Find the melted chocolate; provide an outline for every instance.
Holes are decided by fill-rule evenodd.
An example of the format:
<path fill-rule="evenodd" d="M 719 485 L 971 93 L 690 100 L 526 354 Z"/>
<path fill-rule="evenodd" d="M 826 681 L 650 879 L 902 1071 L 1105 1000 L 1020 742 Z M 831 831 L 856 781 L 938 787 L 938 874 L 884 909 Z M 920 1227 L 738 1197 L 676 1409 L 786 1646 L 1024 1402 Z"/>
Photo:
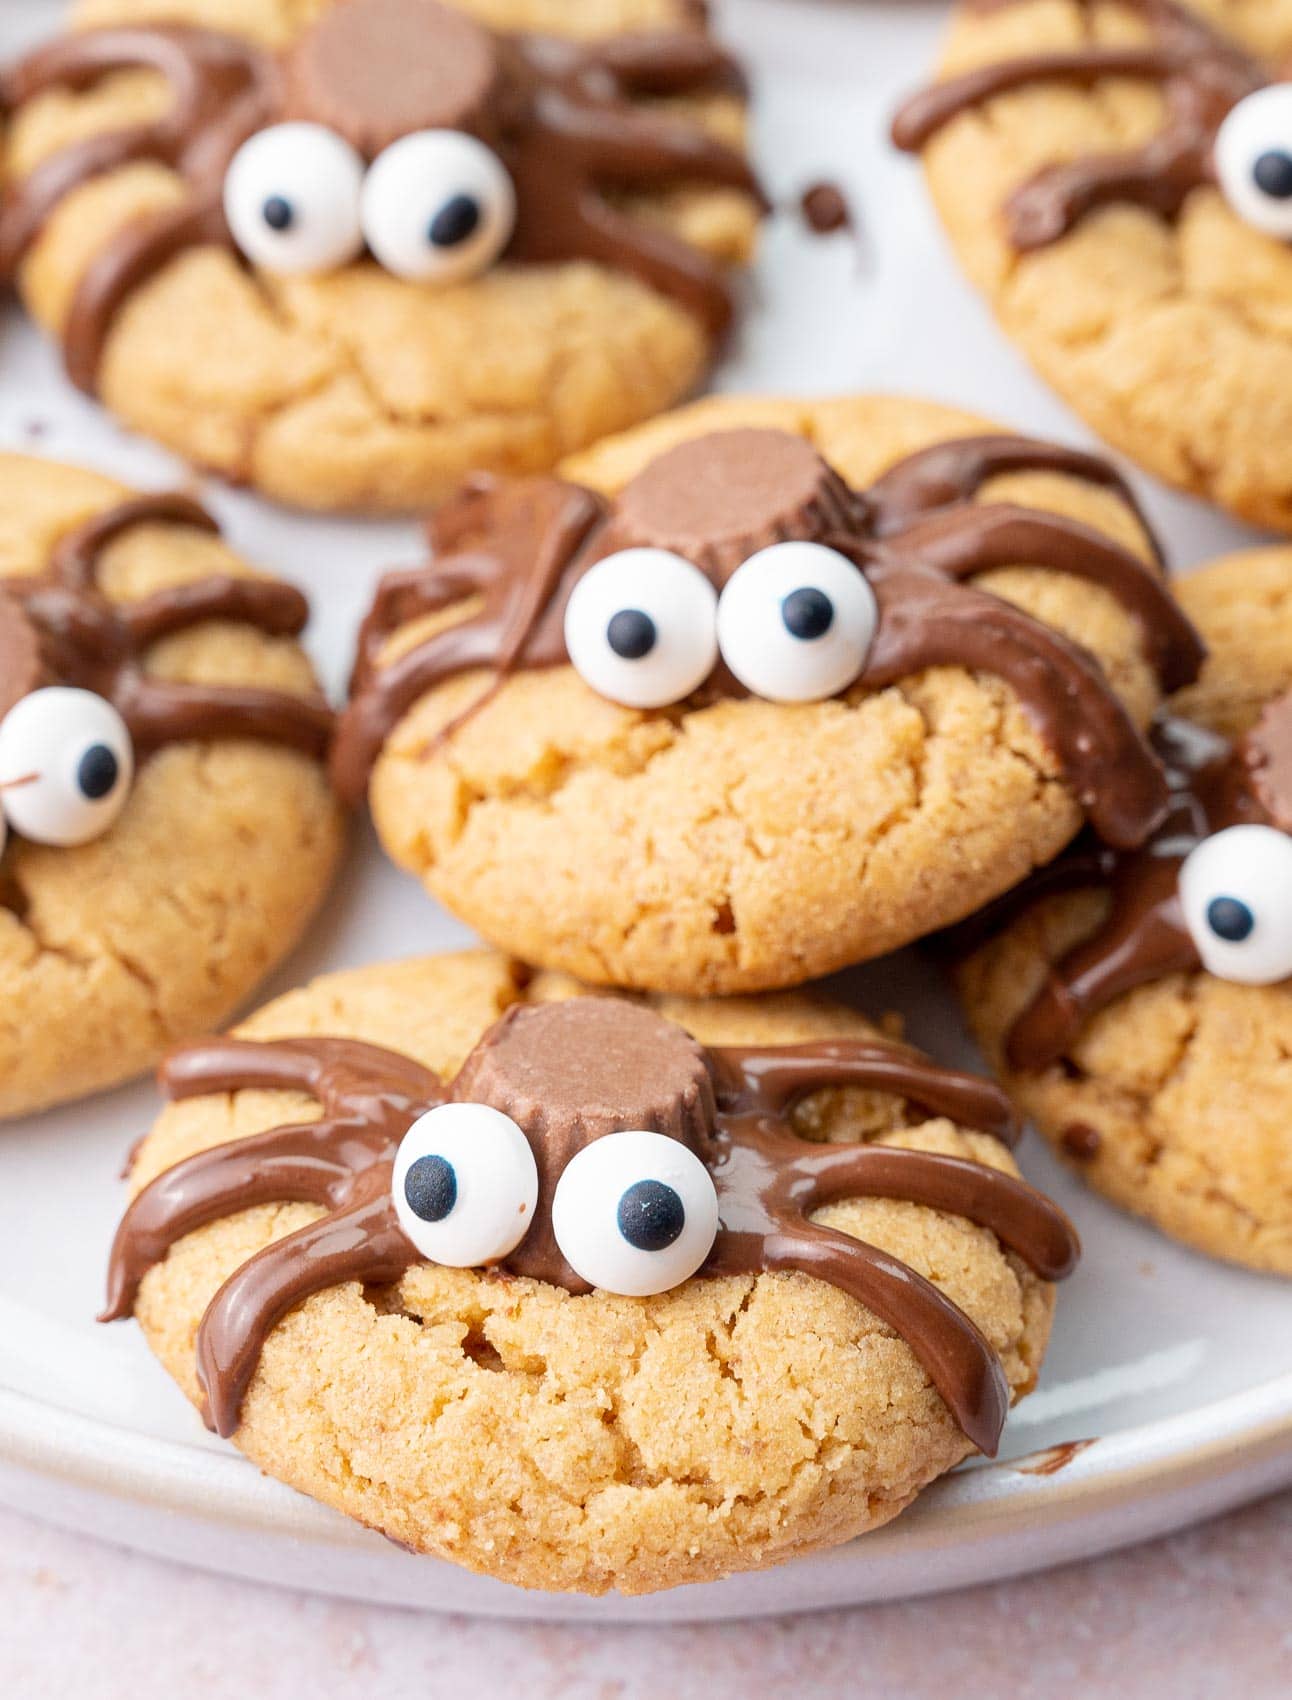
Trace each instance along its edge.
<path fill-rule="evenodd" d="M 897 147 L 918 152 L 947 123 L 1007 92 L 1046 83 L 1092 86 L 1108 78 L 1131 78 L 1160 83 L 1167 109 L 1165 126 L 1144 145 L 1122 151 L 1090 155 L 1042 169 L 1011 194 L 1004 209 L 1012 246 L 1022 252 L 1055 243 L 1091 212 L 1113 203 L 1133 204 L 1173 220 L 1194 188 L 1215 181 L 1214 142 L 1222 122 L 1238 102 L 1268 83 L 1261 66 L 1199 18 L 1168 0 L 1125 0 L 1151 23 L 1155 39 L 1145 46 L 1090 46 L 1011 58 L 947 78 L 913 96 L 899 109 L 891 131 Z M 980 0 L 980 10 L 991 10 L 1015 0 Z"/>
<path fill-rule="evenodd" d="M 828 235 L 850 230 L 855 226 L 851 208 L 844 190 L 834 182 L 822 181 L 811 185 L 802 192 L 800 199 L 800 212 L 809 229 L 816 235 Z"/>
<path fill-rule="evenodd" d="M 1052 513 L 973 499 L 992 476 L 1031 468 L 1057 471 L 1130 494 L 1107 464 L 1085 454 L 1010 436 L 971 437 L 938 444 L 892 467 L 868 492 L 852 492 L 803 439 L 774 430 L 737 430 L 684 443 L 653 462 L 609 504 L 589 491 L 550 478 L 510 484 L 478 480 L 430 532 L 438 553 L 430 568 L 395 574 L 384 583 L 362 630 L 350 705 L 342 716 L 332 764 L 341 794 L 359 801 L 387 737 L 417 701 L 447 679 L 480 669 L 493 675 L 482 696 L 438 735 L 444 738 L 516 669 L 564 665 L 563 611 L 575 582 L 592 564 L 619 549 L 645 543 L 676 550 L 702 569 L 717 588 L 757 549 L 786 538 L 813 538 L 847 555 L 865 574 L 879 603 L 879 629 L 858 684 L 877 690 L 932 665 L 959 666 L 1002 677 L 1017 695 L 1102 835 L 1119 846 L 1141 842 L 1161 817 L 1167 797 L 1159 768 L 1092 657 L 1059 633 L 1011 604 L 963 581 L 992 568 L 1020 562 L 1082 577 L 1107 589 L 1136 620 L 1164 691 L 1196 678 L 1204 647 L 1156 570 L 1094 529 Z M 473 597 L 482 605 L 384 666 L 382 653 L 394 632 L 419 615 L 450 611 Z M 698 693 L 695 704 L 746 693 L 721 665 Z"/>
<path fill-rule="evenodd" d="M 1043 987 L 1016 1020 L 1005 1042 L 1009 1066 L 1028 1072 L 1044 1070 L 1066 1054 L 1093 1016 L 1133 989 L 1174 973 L 1199 971 L 1203 964 L 1184 920 L 1178 893 L 1178 874 L 1183 861 L 1202 840 L 1234 824 L 1263 823 L 1287 828 L 1292 822 L 1292 697 L 1273 703 L 1256 727 L 1236 746 L 1187 721 L 1164 715 L 1156 722 L 1152 737 L 1168 776 L 1172 802 L 1164 821 L 1147 843 L 1135 852 L 1117 852 L 1083 840 L 996 905 L 988 932 L 1010 922 L 1043 898 L 1080 889 L 1107 886 L 1111 911 L 1095 933 L 1075 947 L 1050 969 Z M 1073 1155 L 1088 1162 L 1098 1153 L 1098 1135 L 1088 1128 L 1070 1128 L 1064 1141 Z"/>
<path fill-rule="evenodd" d="M 131 1202 L 113 1244 L 104 1320 L 131 1314 L 143 1276 L 180 1238 L 207 1223 L 256 1204 L 290 1201 L 320 1206 L 322 1218 L 261 1250 L 229 1278 L 208 1305 L 197 1338 L 198 1375 L 212 1427 L 233 1434 L 267 1335 L 308 1295 L 347 1282 L 390 1284 L 422 1259 L 401 1231 L 390 1191 L 394 1160 L 404 1132 L 429 1108 L 444 1101 L 489 1102 L 517 1120 L 535 1152 L 541 1182 L 533 1225 L 498 1273 L 588 1291 L 562 1257 L 551 1227 L 551 1196 L 568 1161 L 592 1140 L 621 1129 L 650 1127 L 686 1144 L 708 1165 L 718 1192 L 720 1231 L 700 1276 L 796 1269 L 848 1292 L 904 1337 L 972 1443 L 994 1453 L 1010 1398 L 1001 1365 L 974 1323 L 931 1283 L 877 1248 L 811 1221 L 810 1212 L 846 1197 L 883 1197 L 920 1203 L 983 1224 L 1046 1280 L 1066 1276 L 1079 1253 L 1075 1233 L 1061 1212 L 1024 1183 L 990 1167 L 940 1155 L 878 1146 L 813 1144 L 794 1136 L 787 1119 L 796 1102 L 820 1089 L 850 1084 L 900 1095 L 915 1104 L 1007 1138 L 1017 1131 L 1013 1113 L 997 1087 L 938 1067 L 905 1047 L 878 1040 L 708 1051 L 642 1006 L 610 999 L 581 999 L 559 1004 L 515 1007 L 484 1036 L 450 1087 L 405 1057 L 344 1040 L 220 1041 L 179 1051 L 163 1069 L 162 1083 L 173 1099 L 253 1087 L 303 1091 L 317 1099 L 323 1118 L 208 1149 L 162 1173 Z"/>
<path fill-rule="evenodd" d="M 145 669 L 147 650 L 161 638 L 208 620 L 238 621 L 271 635 L 297 635 L 308 618 L 308 605 L 299 591 L 282 582 L 218 575 L 168 587 L 129 604 L 112 603 L 97 586 L 98 564 L 109 544 L 132 527 L 146 523 L 179 524 L 215 532 L 215 521 L 186 496 L 165 494 L 127 499 L 60 538 L 43 574 L 0 579 L 0 656 L 22 655 L 21 668 L 5 667 L 5 682 L 0 688 L 0 710 L 42 685 L 59 684 L 90 690 L 112 703 L 128 725 L 137 755 L 146 756 L 161 745 L 190 739 L 247 738 L 282 744 L 322 758 L 330 740 L 334 717 L 321 696 L 303 697 L 272 689 L 175 683 L 150 676 Z"/>
<path fill-rule="evenodd" d="M 692 120 L 647 105 L 658 98 L 740 89 L 736 66 L 701 29 L 638 34 L 595 45 L 531 36 L 499 36 L 438 0 L 353 0 L 327 11 L 280 60 L 238 37 L 174 24 L 73 33 L 35 52 L 9 71 L 4 90 L 11 109 L 54 90 L 82 91 L 116 70 L 143 68 L 162 75 L 174 96 L 171 109 L 158 120 L 92 137 L 55 152 L 9 192 L 0 210 L 0 277 L 12 276 L 65 197 L 104 174 L 138 161 L 157 161 L 184 177 L 188 193 L 182 204 L 135 219 L 111 238 L 81 278 L 62 329 L 68 373 L 87 392 L 96 387 L 107 337 L 125 301 L 186 248 L 208 245 L 235 248 L 222 205 L 224 176 L 235 151 L 254 133 L 289 118 L 321 122 L 348 137 L 369 159 L 400 135 L 442 126 L 473 132 L 498 152 L 516 186 L 519 216 L 507 257 L 524 264 L 589 259 L 629 273 L 685 306 L 715 335 L 729 323 L 733 303 L 720 265 L 675 235 L 620 209 L 622 194 L 696 183 L 738 188 L 766 205 L 747 161 Z"/>

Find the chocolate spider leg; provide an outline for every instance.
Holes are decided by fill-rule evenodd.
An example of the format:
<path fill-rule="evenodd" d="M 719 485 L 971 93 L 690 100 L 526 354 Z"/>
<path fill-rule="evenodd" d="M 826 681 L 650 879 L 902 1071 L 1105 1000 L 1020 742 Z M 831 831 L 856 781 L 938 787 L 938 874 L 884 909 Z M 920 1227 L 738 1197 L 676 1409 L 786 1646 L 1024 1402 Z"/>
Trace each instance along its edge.
<path fill-rule="evenodd" d="M 308 1094 L 322 1103 L 326 1069 L 325 1056 L 310 1045 L 278 1040 L 263 1041 L 223 1037 L 215 1041 L 201 1041 L 175 1049 L 164 1060 L 158 1072 L 158 1082 L 167 1099 L 177 1101 L 203 1095 L 247 1089 L 294 1090 Z"/>
<path fill-rule="evenodd" d="M 578 214 L 582 232 L 578 255 L 629 272 L 658 292 L 681 302 L 715 336 L 721 336 L 730 327 L 734 309 L 724 284 L 722 266 L 678 236 L 659 226 L 653 226 L 614 207 L 591 190 L 582 197 Z"/>
<path fill-rule="evenodd" d="M 64 360 L 67 373 L 74 385 L 87 394 L 96 395 L 103 353 L 111 327 L 128 296 L 155 276 L 175 256 L 189 248 L 230 243 L 220 195 L 213 193 L 188 197 L 182 205 L 140 217 L 125 228 L 93 260 L 82 277 L 65 321 Z"/>
<path fill-rule="evenodd" d="M 144 648 L 164 637 L 208 620 L 238 622 L 271 636 L 297 636 L 305 626 L 309 614 L 308 603 L 300 591 L 284 582 L 220 574 L 172 587 L 116 609 L 117 615 L 138 648 Z"/>
<path fill-rule="evenodd" d="M 332 780 L 343 800 L 355 804 L 361 802 L 372 769 L 391 730 L 422 696 L 452 678 L 474 670 L 495 670 L 500 646 L 495 623 L 483 615 L 449 627 L 377 673 L 360 694 L 354 698 L 340 716 L 332 756 Z M 496 680 L 482 690 L 481 697 L 439 733 L 436 742 L 445 738 L 464 717 L 480 707 L 496 686 Z"/>
<path fill-rule="evenodd" d="M 708 34 L 699 31 L 651 31 L 628 33 L 597 44 L 587 54 L 590 65 L 610 73 L 625 95 L 644 97 L 665 97 L 721 90 L 742 93 L 746 84 L 736 60 Z"/>
<path fill-rule="evenodd" d="M 860 681 L 873 687 L 893 684 L 928 667 L 949 666 L 997 676 L 1009 685 L 1057 758 L 1065 776 L 1102 839 L 1121 849 L 1141 845 L 1164 817 L 1170 800 L 1163 772 L 1091 655 L 1065 637 L 1002 599 L 931 573 L 884 566 L 869 577 L 881 611 L 875 641 Z"/>
<path fill-rule="evenodd" d="M 1035 1073 L 1059 1061 L 1090 1019 L 1126 992 L 1176 973 L 1196 971 L 1201 965 L 1197 949 L 1185 925 L 1176 888 L 1178 860 L 1152 857 L 1138 870 L 1139 878 L 1120 887 L 1114 882 L 1112 914 L 1101 929 L 1054 964 L 1037 994 L 1015 1021 L 1006 1038 L 1005 1055 L 1011 1068 Z"/>
<path fill-rule="evenodd" d="M 112 699 L 129 728 L 139 753 L 150 753 L 164 744 L 222 739 L 247 739 L 284 745 L 318 758 L 327 752 L 334 728 L 334 715 L 322 696 L 297 696 L 284 691 L 246 686 L 210 686 L 153 679 L 134 671 L 123 677 Z"/>
<path fill-rule="evenodd" d="M 259 1361 L 262 1342 L 293 1308 L 314 1294 L 353 1281 L 384 1286 L 399 1279 L 419 1256 L 400 1229 L 390 1197 L 390 1165 L 378 1164 L 364 1173 L 356 1185 L 356 1196 L 350 1205 L 264 1247 L 230 1276 L 208 1305 L 197 1335 L 197 1371 L 206 1406 L 206 1421 L 222 1436 L 232 1435 L 238 1427 L 243 1398 Z"/>
<path fill-rule="evenodd" d="M 662 113 L 626 111 L 566 99 L 553 105 L 547 115 L 561 147 L 577 158 L 590 176 L 603 186 L 644 189 L 671 187 L 684 180 L 742 189 L 762 201 L 762 193 L 751 165 L 741 153 L 699 126 Z"/>
<path fill-rule="evenodd" d="M 764 1237 L 758 1236 L 756 1251 L 745 1244 L 747 1236 L 720 1231 L 707 1270 L 714 1273 L 754 1273 L 764 1270 L 799 1272 L 833 1285 L 857 1300 L 906 1340 L 968 1439 L 986 1455 L 994 1457 L 1009 1405 L 1009 1388 L 999 1360 L 973 1321 L 934 1285 L 895 1257 L 839 1231 L 786 1216 Z"/>
<path fill-rule="evenodd" d="M 475 593 L 481 583 L 497 575 L 501 568 L 497 558 L 485 551 L 473 551 L 465 554 L 461 561 L 436 561 L 429 569 L 425 566 L 397 570 L 384 575 L 379 582 L 369 620 L 382 642 L 401 626 L 425 615 L 437 612 Z"/>
<path fill-rule="evenodd" d="M 435 562 L 432 566 L 398 570 L 382 576 L 371 608 L 361 624 L 349 687 L 351 695 L 365 688 L 378 671 L 382 650 L 396 631 L 416 619 L 439 612 L 480 593 L 481 588 L 500 577 L 503 563 L 490 553 L 473 551 L 452 562 Z"/>
<path fill-rule="evenodd" d="M 373 664 L 381 646 L 364 630 L 356 674 L 359 687 L 339 720 L 331 764 L 333 782 L 342 798 L 357 803 L 363 798 L 371 771 L 389 734 L 422 695 L 449 678 L 477 668 L 491 670 L 494 678 L 477 699 L 440 730 L 435 741 L 442 741 L 496 692 L 510 671 L 534 645 L 545 622 L 559 632 L 561 580 L 604 511 L 600 498 L 577 486 L 545 481 L 522 494 L 522 500 L 536 494 L 548 504 L 542 516 L 541 540 L 528 562 L 517 593 L 509 593 L 505 570 L 511 561 L 504 524 L 498 550 L 460 556 L 433 571 L 437 591 L 447 570 L 449 588 L 485 597 L 485 607 L 475 616 L 439 632 L 382 670 Z M 565 658 L 563 640 L 546 652 L 530 656 L 534 665 L 557 665 Z"/>
<path fill-rule="evenodd" d="M 16 600 L 40 629 L 44 639 L 57 656 L 66 656 L 87 667 L 92 674 L 96 665 L 121 650 L 122 631 L 111 609 L 98 597 L 91 598 L 65 585 L 41 577 L 26 580 L 5 580 L 4 591 Z M 62 668 L 55 665 L 54 672 L 62 672 Z"/>
<path fill-rule="evenodd" d="M 116 71 L 147 68 L 165 79 L 174 97 L 170 109 L 154 121 L 89 137 L 55 152 L 37 165 L 0 212 L 0 277 L 9 275 L 64 198 L 82 184 L 135 161 L 150 160 L 179 167 L 190 131 L 199 128 L 209 105 L 201 70 L 214 67 L 229 83 L 252 84 L 263 103 L 272 74 L 272 61 L 249 43 L 211 31 L 180 26 L 79 31 L 37 49 L 11 69 L 5 80 L 6 101 L 11 108 L 58 89 L 79 92 Z"/>
<path fill-rule="evenodd" d="M 1021 1131 L 1015 1110 L 1003 1090 L 981 1077 L 936 1065 L 909 1048 L 880 1040 L 817 1041 L 771 1048 L 712 1047 L 709 1054 L 714 1059 L 719 1099 L 725 1114 L 768 1114 L 783 1118 L 803 1097 L 825 1088 L 851 1086 L 890 1093 L 937 1115 L 945 1115 L 958 1124 L 993 1134 L 1009 1147 L 1016 1143 Z"/>
<path fill-rule="evenodd" d="M 356 1040 L 329 1038 L 254 1040 L 225 1037 L 181 1047 L 169 1054 L 159 1072 L 159 1082 L 168 1099 L 178 1100 L 206 1094 L 256 1088 L 302 1091 L 316 1098 L 325 1109 L 350 1105 L 357 1095 L 369 1100 L 376 1094 L 402 1095 L 422 1109 L 442 1101 L 445 1089 L 438 1076 L 406 1055 Z"/>
<path fill-rule="evenodd" d="M 993 478 L 1012 473 L 1052 472 L 1113 491 L 1133 513 L 1159 565 L 1165 555 L 1133 490 L 1117 468 L 1100 455 L 1010 434 L 993 433 L 954 439 L 929 445 L 896 463 L 864 492 L 876 536 L 884 537 L 904 529 L 916 516 L 970 500 Z"/>
<path fill-rule="evenodd" d="M 1209 148 L 1200 151 L 1192 125 L 1186 120 L 1168 127 L 1139 148 L 1084 157 L 1080 162 L 1056 165 L 1042 170 L 1007 197 L 1004 210 L 1011 241 L 1018 251 L 1025 252 L 1048 246 L 1067 234 L 1090 213 L 1108 205 L 1122 203 L 1137 206 L 1173 220 L 1193 190 L 1210 179 Z"/>
<path fill-rule="evenodd" d="M 138 125 L 62 149 L 41 162 L 24 182 L 24 196 L 12 198 L 0 211 L 0 279 L 10 278 L 60 203 L 87 180 L 139 161 L 157 157 L 158 150 L 154 144 L 156 125 Z"/>
<path fill-rule="evenodd" d="M 1049 81 L 1091 85 L 1105 78 L 1124 77 L 1163 82 L 1181 74 L 1181 62 L 1175 54 L 1156 44 L 1139 47 L 1105 47 L 1032 54 L 985 65 L 936 82 L 907 99 L 900 107 L 891 126 L 892 140 L 901 150 L 918 153 L 939 130 L 967 110 L 980 106 L 1002 94 Z"/>
<path fill-rule="evenodd" d="M 60 538 L 50 552 L 48 574 L 68 587 L 85 590 L 96 587 L 98 570 L 104 553 L 121 535 L 137 526 L 160 523 L 183 526 L 218 536 L 218 523 L 200 504 L 177 491 L 130 498 L 96 515 Z"/>
<path fill-rule="evenodd" d="M 844 1198 L 875 1197 L 906 1201 L 961 1217 L 990 1231 L 1046 1281 L 1059 1281 L 1072 1272 L 1081 1252 L 1075 1229 L 1061 1210 L 1024 1181 L 992 1167 L 949 1155 L 887 1146 L 834 1144 L 814 1147 L 797 1140 L 798 1152 L 786 1158 L 807 1184 L 803 1191 L 795 1190 L 795 1204 L 805 1213 Z"/>
<path fill-rule="evenodd" d="M 199 1152 L 160 1174 L 131 1201 L 116 1232 L 110 1254 L 107 1299 L 99 1321 L 117 1320 L 132 1314 L 142 1278 L 182 1237 L 215 1220 L 256 1205 L 295 1202 L 337 1207 L 362 1166 L 390 1150 L 387 1130 L 358 1118 L 286 1126 Z"/>
<path fill-rule="evenodd" d="M 966 513 L 964 508 L 945 510 L 911 524 L 885 544 L 894 557 L 923 564 L 957 580 L 999 567 L 1027 563 L 1080 577 L 1107 590 L 1136 621 L 1149 658 L 1165 691 L 1171 692 L 1195 681 L 1206 652 L 1200 636 L 1170 593 L 1164 578 L 1137 556 L 1096 529 L 1074 519 L 1008 503 L 986 503 Z"/>
<path fill-rule="evenodd" d="M 1105 885 L 1112 877 L 1118 864 L 1118 853 L 1088 835 L 1054 861 L 1032 871 L 1021 884 L 985 906 L 982 910 L 943 933 L 933 944 L 948 962 L 960 963 L 1043 900 Z"/>

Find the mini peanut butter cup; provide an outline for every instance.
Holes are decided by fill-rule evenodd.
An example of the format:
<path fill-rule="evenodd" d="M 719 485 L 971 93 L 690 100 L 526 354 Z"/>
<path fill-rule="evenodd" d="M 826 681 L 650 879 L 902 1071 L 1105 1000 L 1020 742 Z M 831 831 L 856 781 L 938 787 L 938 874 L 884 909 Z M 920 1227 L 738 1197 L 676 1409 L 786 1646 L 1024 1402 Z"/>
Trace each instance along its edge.
<path fill-rule="evenodd" d="M 539 1175 L 539 1195 L 533 1225 L 506 1265 L 512 1273 L 557 1284 L 576 1294 L 591 1288 L 569 1264 L 555 1239 L 550 1212 L 556 1184 L 573 1157 L 596 1139 L 619 1131 L 642 1130 L 660 1133 L 699 1153 L 708 1147 L 716 1115 L 711 1077 L 704 1051 L 687 1033 L 639 1005 L 608 998 L 514 1007 L 485 1036 L 465 1062 L 452 1087 L 455 1100 L 487 1104 L 504 1112 L 523 1129 L 534 1153 Z"/>
<path fill-rule="evenodd" d="M 652 1130 L 698 1150 L 712 1133 L 714 1114 L 713 1090 L 704 1052 L 686 1032 L 645 1008 L 620 999 L 591 998 L 513 1008 L 481 1041 L 459 1072 L 452 1094 L 456 1100 L 488 1104 L 508 1114 L 538 1144 L 575 1149 L 609 1133 L 626 1130 Z"/>
<path fill-rule="evenodd" d="M 1285 832 L 1292 833 L 1292 692 L 1275 699 L 1266 706 L 1258 721 L 1242 740 L 1242 757 L 1249 771 L 1249 785 L 1271 822 Z"/>
<path fill-rule="evenodd" d="M 856 531 L 857 498 L 807 441 L 784 431 L 750 428 L 723 432 L 678 445 L 655 460 L 626 487 L 618 498 L 612 528 L 614 549 L 644 544 L 674 550 L 699 566 L 720 586 L 754 552 L 781 541 L 821 538 L 835 531 Z"/>
<path fill-rule="evenodd" d="M 299 43 L 287 64 L 287 106 L 292 116 L 326 124 L 371 159 L 401 136 L 423 130 L 448 129 L 483 135 L 501 69 L 495 38 L 472 19 L 433 0 L 367 0 L 363 6 L 341 5 L 326 13 Z"/>

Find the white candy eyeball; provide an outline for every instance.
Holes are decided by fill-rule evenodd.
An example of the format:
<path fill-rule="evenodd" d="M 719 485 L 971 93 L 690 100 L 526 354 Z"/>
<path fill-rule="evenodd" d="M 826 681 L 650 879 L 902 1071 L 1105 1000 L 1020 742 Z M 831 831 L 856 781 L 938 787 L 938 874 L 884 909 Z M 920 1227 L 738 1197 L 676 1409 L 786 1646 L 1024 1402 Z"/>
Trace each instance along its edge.
<path fill-rule="evenodd" d="M 862 673 L 879 618 L 874 594 L 860 569 L 837 551 L 816 543 L 800 541 L 776 544 L 753 555 L 740 566 L 725 586 L 718 606 L 717 627 L 720 650 L 729 669 L 753 694 L 775 702 L 821 701 L 846 689 Z"/>
<path fill-rule="evenodd" d="M 392 1193 L 400 1227 L 422 1256 L 433 1263 L 456 1268 L 482 1267 L 506 1257 L 522 1241 L 532 1222 L 538 1195 L 538 1169 L 529 1143 L 515 1121 L 490 1106 L 452 1102 L 430 1110 L 413 1124 L 400 1143 L 393 1170 Z"/>
<path fill-rule="evenodd" d="M 387 270 L 407 280 L 448 284 L 479 276 L 496 260 L 509 241 L 516 222 L 516 196 L 509 174 L 495 154 L 475 138 L 455 131 L 435 130 L 406 135 L 380 154 L 368 172 L 362 191 L 361 222 L 371 252 Z"/>
<path fill-rule="evenodd" d="M 682 1284 L 700 1268 L 713 1246 L 719 1225 L 716 1189 L 708 1171 L 698 1157 L 679 1141 L 649 1131 L 627 1131 L 601 1137 L 576 1154 L 563 1170 L 552 1200 L 552 1226 L 560 1251 L 578 1274 L 593 1286 L 619 1295 L 642 1296 L 663 1293 Z"/>
<path fill-rule="evenodd" d="M 133 743 L 122 717 L 110 703 L 92 692 L 66 687 L 41 688 L 19 700 L 0 723 L 0 807 L 14 831 L 35 843 L 64 847 L 82 845 L 106 832 L 120 814 L 129 794 L 134 770 Z"/>
<path fill-rule="evenodd" d="M 1249 824 L 1227 828 L 1200 843 L 1186 858 L 1180 870 L 1178 888 L 1186 923 L 1205 969 L 1216 977 L 1240 984 L 1267 985 L 1292 976 L 1292 838 L 1269 825 Z"/>
<path fill-rule="evenodd" d="M 1224 196 L 1239 218 L 1264 234 L 1283 239 L 1292 238 L 1292 83 L 1271 85 L 1239 101 L 1220 125 L 1214 148 L 1215 167 Z"/>
<path fill-rule="evenodd" d="M 363 250 L 359 210 L 365 164 L 356 150 L 335 132 L 315 123 L 293 122 L 277 125 L 253 135 L 234 155 L 224 183 L 224 211 L 234 240 L 249 261 L 269 272 L 286 275 L 322 273 L 346 265 Z"/>
<path fill-rule="evenodd" d="M 564 628 L 566 649 L 572 664 L 591 689 L 611 700 L 632 708 L 658 708 L 681 701 L 700 686 L 712 670 L 719 654 L 715 627 L 716 593 L 704 574 L 686 559 L 667 550 L 643 547 L 624 550 L 595 564 L 576 584 L 567 605 Z"/>

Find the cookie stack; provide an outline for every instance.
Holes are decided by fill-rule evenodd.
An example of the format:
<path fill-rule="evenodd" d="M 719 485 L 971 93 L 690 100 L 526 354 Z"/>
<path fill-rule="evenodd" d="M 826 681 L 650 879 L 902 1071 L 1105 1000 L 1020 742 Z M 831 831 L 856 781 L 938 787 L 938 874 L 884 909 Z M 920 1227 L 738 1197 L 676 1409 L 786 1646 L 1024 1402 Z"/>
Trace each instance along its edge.
<path fill-rule="evenodd" d="M 720 349 L 766 200 L 744 155 L 744 82 L 689 0 L 621 0 L 578 17 L 534 1 L 357 0 L 230 9 L 214 0 L 83 0 L 74 31 L 9 68 L 0 266 L 61 346 L 70 377 L 131 427 L 263 495 L 322 510 L 428 513 L 425 560 L 383 579 L 358 634 L 349 698 L 333 716 L 300 649 L 306 598 L 233 557 L 203 507 L 18 454 L 0 457 L 0 967 L 14 1013 L 0 1033 L 0 1113 L 16 1116 L 103 1089 L 159 1062 L 167 1109 L 133 1154 L 130 1199 L 110 1254 L 106 1319 L 131 1317 L 208 1423 L 271 1473 L 407 1546 L 533 1589 L 641 1593 L 769 1565 L 880 1526 L 971 1453 L 995 1454 L 1010 1405 L 1035 1387 L 1077 1231 L 1016 1169 L 1020 1112 L 1101 1192 L 1210 1254 L 1292 1274 L 1292 1166 L 1284 1119 L 1292 1028 L 1292 552 L 1275 549 L 1222 562 L 1176 586 L 1128 482 L 1109 461 L 921 400 L 683 399 Z M 1288 263 L 1268 201 L 1287 195 L 1262 126 L 1282 94 L 1241 47 L 1167 0 L 1071 7 L 978 0 L 955 25 L 948 77 L 903 110 L 898 140 L 922 148 L 957 243 L 1038 362 L 1119 447 L 1251 516 L 1287 520 L 1274 312 L 1236 322 L 1207 233 L 1252 276 Z M 330 974 L 211 1039 L 304 931 L 342 854 L 344 810 L 369 810 L 383 849 L 488 948 Z M 815 980 L 935 936 L 931 990 L 947 961 L 997 1084 L 935 1063 Z M 1256 374 L 1240 401 L 1178 398 L 1209 337 L 1246 338 Z M 1101 91 L 1129 77 L 1152 95 L 1113 117 Z M 1115 340 L 1142 349 L 1134 394 Z"/>

